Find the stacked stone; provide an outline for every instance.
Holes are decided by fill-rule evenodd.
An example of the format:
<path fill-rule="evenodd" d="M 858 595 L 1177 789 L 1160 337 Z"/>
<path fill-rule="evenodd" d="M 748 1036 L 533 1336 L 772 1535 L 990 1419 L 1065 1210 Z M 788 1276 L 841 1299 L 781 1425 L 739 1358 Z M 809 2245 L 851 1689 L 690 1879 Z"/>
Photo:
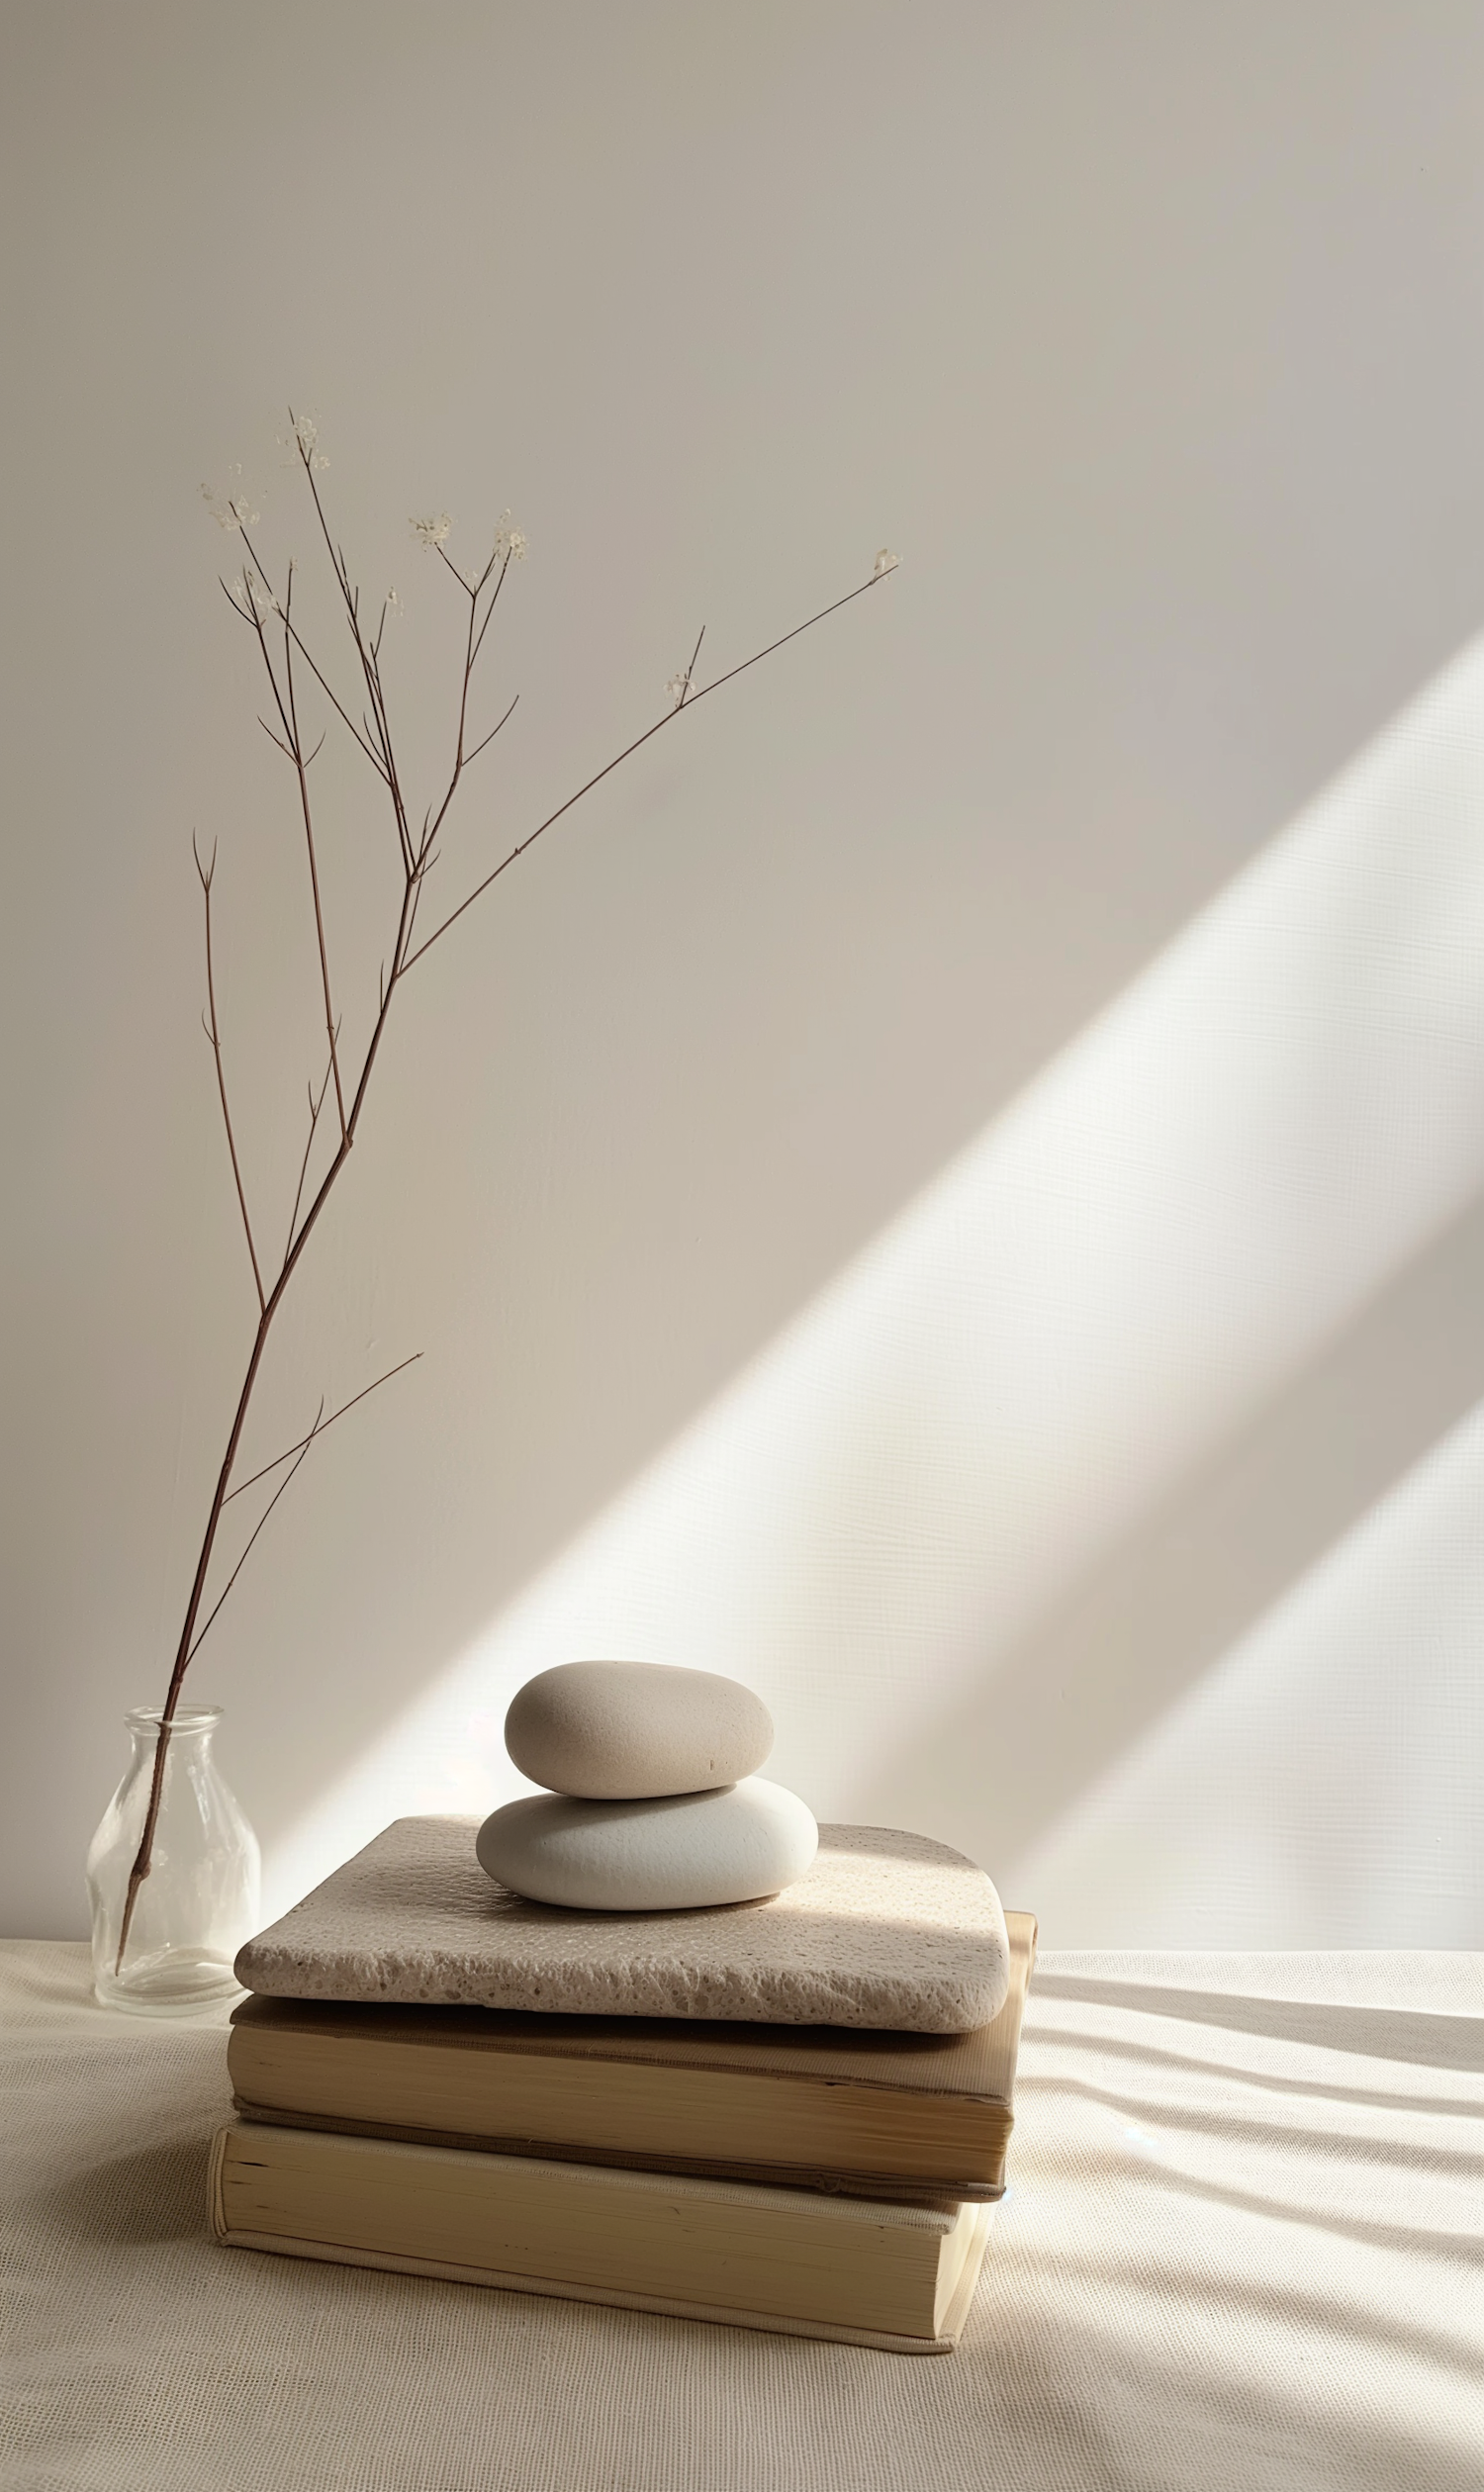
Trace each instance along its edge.
<path fill-rule="evenodd" d="M 756 1774 L 773 1747 L 774 1726 L 767 1708 L 750 1689 L 720 1675 L 642 1662 L 593 1661 L 556 1666 L 528 1682 L 513 1699 L 504 1726 L 508 1752 L 521 1773 L 545 1788 L 541 1795 L 508 1803 L 486 1820 L 477 1837 L 478 1858 L 490 1878 L 534 1901 L 592 1911 L 670 1911 L 742 1902 L 775 1894 L 802 1876 L 814 1862 L 819 1833 L 813 1815 L 795 1795 Z"/>

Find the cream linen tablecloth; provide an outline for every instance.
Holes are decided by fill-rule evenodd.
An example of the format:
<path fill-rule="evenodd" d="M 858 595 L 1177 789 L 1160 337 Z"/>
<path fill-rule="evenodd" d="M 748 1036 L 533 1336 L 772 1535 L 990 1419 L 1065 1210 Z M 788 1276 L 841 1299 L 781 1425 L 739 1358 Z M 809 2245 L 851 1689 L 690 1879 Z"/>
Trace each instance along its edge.
<path fill-rule="evenodd" d="M 149 2024 L 93 2005 L 81 1947 L 36 1943 L 3 1949 L 7 2379 L 2 2433 L 7 2492 L 1078 2492 L 1460 2491 L 1484 2480 L 1484 1958 L 1453 1955 L 1047 1955 L 1037 1968 L 1024 2043 L 1011 2177 L 973 2313 L 956 2355 L 919 2359 L 224 2249 L 206 2236 L 206 2143 L 227 2109 L 222 2023 Z"/>

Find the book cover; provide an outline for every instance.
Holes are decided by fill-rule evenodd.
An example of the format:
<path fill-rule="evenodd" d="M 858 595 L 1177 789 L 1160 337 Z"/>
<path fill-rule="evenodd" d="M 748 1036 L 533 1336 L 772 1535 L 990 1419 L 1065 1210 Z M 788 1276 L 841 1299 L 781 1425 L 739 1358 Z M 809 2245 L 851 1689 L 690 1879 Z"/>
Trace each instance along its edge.
<path fill-rule="evenodd" d="M 947 2353 L 956 2344 L 972 2299 L 993 2211 L 989 2206 L 903 2206 L 657 2173 L 437 2149 L 390 2141 L 240 2123 L 222 2131 L 214 2144 L 210 2177 L 212 2230 L 228 2246 L 384 2268 L 912 2353 Z"/>

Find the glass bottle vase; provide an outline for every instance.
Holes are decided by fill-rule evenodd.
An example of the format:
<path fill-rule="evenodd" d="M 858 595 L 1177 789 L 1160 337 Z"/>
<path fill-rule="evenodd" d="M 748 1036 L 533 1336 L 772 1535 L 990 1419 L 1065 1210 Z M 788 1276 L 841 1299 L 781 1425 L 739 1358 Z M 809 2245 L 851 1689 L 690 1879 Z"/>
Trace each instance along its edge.
<path fill-rule="evenodd" d="M 240 1988 L 232 1970 L 236 1951 L 258 1928 L 260 1857 L 256 1836 L 217 1766 L 212 1740 L 222 1717 L 221 1707 L 180 1706 L 171 1726 L 148 1873 L 139 1885 L 121 1960 L 120 1945 L 130 1875 L 139 1851 L 148 1805 L 161 1711 L 139 1707 L 125 1716 L 133 1744 L 133 1757 L 90 1845 L 85 1872 L 91 1901 L 94 1990 L 101 2004 L 148 2015 L 181 2015 L 234 1997 Z"/>

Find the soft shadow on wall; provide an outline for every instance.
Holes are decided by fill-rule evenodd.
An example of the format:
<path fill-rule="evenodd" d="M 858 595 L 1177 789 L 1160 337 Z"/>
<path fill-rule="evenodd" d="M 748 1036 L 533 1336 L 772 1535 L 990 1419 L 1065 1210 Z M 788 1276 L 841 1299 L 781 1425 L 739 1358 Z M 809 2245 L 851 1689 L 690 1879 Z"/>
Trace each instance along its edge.
<path fill-rule="evenodd" d="M 281 1905 L 396 1812 L 486 1806 L 523 1787 L 499 1747 L 504 1705 L 530 1671 L 583 1652 L 627 1653 L 735 1671 L 761 1688 L 781 1723 L 773 1770 L 826 1815 L 902 1821 L 963 1844 L 1063 1943 L 1462 1944 L 1484 1939 L 1484 1801 L 1464 1767 L 1484 1731 L 1480 1521 L 1484 1519 L 1484 1324 L 1477 1309 L 1484 1173 L 1484 643 L 1467 650 L 555 1561 L 269 1852 L 270 1901 Z"/>

